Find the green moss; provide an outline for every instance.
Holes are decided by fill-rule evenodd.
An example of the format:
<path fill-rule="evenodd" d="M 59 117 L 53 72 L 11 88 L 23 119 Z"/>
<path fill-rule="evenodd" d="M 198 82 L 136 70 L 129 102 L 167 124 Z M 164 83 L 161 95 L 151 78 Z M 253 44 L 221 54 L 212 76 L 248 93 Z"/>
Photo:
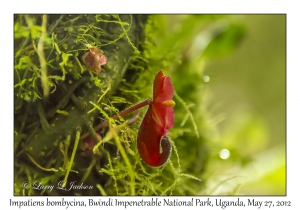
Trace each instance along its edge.
<path fill-rule="evenodd" d="M 196 72 L 191 70 L 197 66 L 203 66 L 202 60 L 195 65 L 191 64 L 196 60 L 187 60 L 184 56 L 190 43 L 185 43 L 198 32 L 195 28 L 198 22 L 192 17 L 188 16 L 182 23 L 185 31 L 171 30 L 175 38 L 170 39 L 170 32 L 165 32 L 166 18 L 160 16 L 118 15 L 48 15 L 47 34 L 43 44 L 47 69 L 46 81 L 50 89 L 49 96 L 44 96 L 44 87 L 40 85 L 41 73 L 39 58 L 36 45 L 42 33 L 42 15 L 16 15 L 15 20 L 15 39 L 16 43 L 15 56 L 15 132 L 28 137 L 17 141 L 16 150 L 16 170 L 17 182 L 36 179 L 43 180 L 44 185 L 49 184 L 56 185 L 60 180 L 81 182 L 95 186 L 93 190 L 87 190 L 64 192 L 57 190 L 51 192 L 29 191 L 24 193 L 30 195 L 161 195 L 201 195 L 204 184 L 200 179 L 205 168 L 207 151 L 205 143 L 207 139 L 206 134 L 211 132 L 207 122 L 206 109 L 202 93 L 205 93 L 203 78 L 203 67 Z M 174 128 L 170 130 L 173 152 L 169 161 L 163 167 L 153 168 L 143 163 L 137 151 L 136 140 L 140 122 L 128 126 L 123 118 L 115 120 L 111 117 L 123 109 L 152 95 L 152 84 L 155 74 L 161 69 L 172 78 L 175 87 L 177 104 L 175 107 L 176 121 Z M 81 56 L 92 47 L 97 47 L 107 56 L 108 62 L 99 74 L 87 70 L 81 60 Z M 96 145 L 91 151 L 82 151 L 80 136 L 89 131 Z M 98 131 L 103 139 L 99 142 L 92 128 L 106 119 L 109 121 L 109 129 L 105 128 Z M 20 195 L 20 189 L 16 188 L 15 193 Z M 185 81 L 186 76 L 191 79 Z M 201 107 L 197 111 L 194 107 Z M 193 92 L 185 90 L 197 90 Z"/>

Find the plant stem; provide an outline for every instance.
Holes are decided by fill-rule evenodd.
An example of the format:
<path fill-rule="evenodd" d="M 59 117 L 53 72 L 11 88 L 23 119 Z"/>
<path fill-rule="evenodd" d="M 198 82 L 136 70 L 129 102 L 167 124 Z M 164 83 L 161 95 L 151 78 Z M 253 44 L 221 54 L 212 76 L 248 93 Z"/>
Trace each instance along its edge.
<path fill-rule="evenodd" d="M 28 154 L 26 154 L 28 157 L 32 162 L 34 164 L 39 168 L 42 170 L 47 171 L 51 171 L 58 172 L 58 170 L 54 168 L 45 168 L 40 165 Z"/>
<path fill-rule="evenodd" d="M 74 160 L 76 151 L 77 151 L 77 147 L 79 143 L 80 135 L 80 131 L 77 131 L 76 134 L 76 136 L 73 150 L 70 161 L 68 164 L 68 166 L 66 174 L 64 178 L 63 184 L 64 188 L 66 185 L 69 174 L 69 173 L 71 170 Z"/>
<path fill-rule="evenodd" d="M 151 99 L 147 99 L 143 101 L 125 110 L 121 112 L 117 115 L 113 116 L 112 119 L 116 120 L 120 118 L 121 117 L 123 117 L 128 114 L 132 113 L 132 112 L 137 110 L 141 108 L 151 104 L 152 102 L 152 100 Z M 107 120 L 94 127 L 94 130 L 95 132 L 102 128 L 107 127 L 109 125 L 109 121 Z M 90 133 L 88 132 L 81 136 L 81 139 L 83 139 L 87 137 Z"/>
<path fill-rule="evenodd" d="M 122 145 L 118 135 L 114 131 L 113 136 L 114 138 L 117 146 L 124 160 L 128 170 L 128 172 L 130 179 L 130 188 L 131 194 L 129 195 L 134 196 L 135 194 L 135 174 L 133 170 L 132 166 L 127 155 L 123 146 Z"/>
<path fill-rule="evenodd" d="M 90 174 L 93 168 L 97 161 L 97 160 L 94 156 L 92 160 L 92 161 L 86 172 L 81 180 L 81 183 L 84 183 Z"/>
<path fill-rule="evenodd" d="M 37 53 L 39 57 L 40 61 L 41 69 L 41 81 L 43 89 L 44 97 L 48 97 L 49 93 L 49 86 L 47 82 L 48 81 L 47 76 L 47 63 L 45 59 L 44 50 L 44 40 L 46 39 L 47 33 L 47 28 L 46 30 L 47 22 L 47 15 L 43 15 L 42 22 L 42 33 L 40 39 L 38 43 Z"/>

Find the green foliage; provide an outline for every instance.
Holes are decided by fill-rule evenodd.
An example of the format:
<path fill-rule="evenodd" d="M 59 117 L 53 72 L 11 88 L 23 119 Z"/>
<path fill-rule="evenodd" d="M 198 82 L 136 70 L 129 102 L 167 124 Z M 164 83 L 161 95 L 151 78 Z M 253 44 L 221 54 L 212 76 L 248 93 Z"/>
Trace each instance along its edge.
<path fill-rule="evenodd" d="M 103 88 L 107 90 L 104 100 L 106 101 L 118 83 L 117 77 L 123 76 L 131 51 L 127 46 L 138 52 L 135 41 L 137 36 L 132 28 L 137 27 L 131 15 L 126 16 L 112 15 L 68 15 L 15 15 L 15 22 L 15 85 L 15 131 L 16 173 L 19 179 L 15 179 L 16 185 L 25 180 L 30 180 L 33 184 L 35 180 L 42 180 L 44 185 L 51 184 L 57 185 L 58 181 L 83 180 L 90 182 L 97 177 L 91 178 L 90 174 L 92 170 L 101 171 L 96 164 L 107 158 L 103 156 L 91 156 L 93 164 L 86 173 L 82 169 L 89 161 L 77 154 L 80 150 L 78 127 L 84 130 L 102 114 L 98 112 L 88 112 L 92 107 L 88 101 L 99 103 L 103 97 L 99 95 Z M 101 47 L 101 51 L 109 58 L 109 64 L 102 69 L 106 74 L 96 74 L 90 71 L 88 73 L 80 57 L 92 47 Z M 62 193 L 58 190 L 50 192 L 46 190 L 42 191 L 28 190 L 22 191 L 23 195 L 51 194 Z M 52 90 L 48 96 L 42 94 L 47 84 Z M 115 97 L 114 102 L 127 101 L 121 97 Z M 47 32 L 43 34 L 45 20 L 47 20 Z M 108 24 L 114 24 L 121 26 L 110 28 Z M 42 59 L 46 62 L 46 68 L 42 68 Z M 119 110 L 112 106 L 108 108 L 112 111 Z M 63 143 L 64 137 L 68 139 L 68 144 Z M 120 44 L 124 49 L 116 51 Z M 32 166 L 37 170 L 26 170 Z M 16 188 L 16 193 L 21 194 L 21 191 Z M 123 61 L 116 62 L 120 56 Z M 101 181 L 102 175 L 98 173 L 98 177 Z M 111 151 L 104 149 L 103 154 Z M 99 193 L 96 189 L 90 193 Z M 126 52 L 123 56 L 118 52 Z M 55 173 L 49 176 L 49 172 Z M 42 75 L 46 76 L 44 81 Z M 68 149 L 70 145 L 73 150 Z M 72 194 L 79 192 L 68 192 Z M 99 104 L 101 108 L 104 104 Z M 87 193 L 82 190 L 82 194 Z"/>
<path fill-rule="evenodd" d="M 59 65 L 61 68 L 63 74 L 62 79 L 63 80 L 65 80 L 65 76 L 67 72 L 66 71 L 64 67 L 66 66 L 67 67 L 73 67 L 73 64 L 69 61 L 69 57 L 73 56 L 72 54 L 62 53 L 62 62 L 59 63 Z"/>
<path fill-rule="evenodd" d="M 243 26 L 224 16 L 189 15 L 166 16 L 154 15 L 148 18 L 144 28 L 136 28 L 134 33 L 145 33 L 142 44 L 132 38 L 132 29 L 137 16 L 124 17 L 120 15 L 77 15 L 49 17 L 49 26 L 44 44 L 46 62 L 48 70 L 47 83 L 51 88 L 49 96 L 55 103 L 43 96 L 43 88 L 40 84 L 41 72 L 36 45 L 41 34 L 41 16 L 18 15 L 16 19 L 14 30 L 17 49 L 15 51 L 15 91 L 16 95 L 15 116 L 17 122 L 15 128 L 15 147 L 17 160 L 25 155 L 29 163 L 15 164 L 16 171 L 19 170 L 15 183 L 25 180 L 43 180 L 43 186 L 61 180 L 74 180 L 93 185 L 94 189 L 90 191 L 68 192 L 69 194 L 96 195 L 202 195 L 206 193 L 205 186 L 207 179 L 204 174 L 209 156 L 208 143 L 215 134 L 214 125 L 207 122 L 215 120 L 209 114 L 207 100 L 209 96 L 206 85 L 204 67 L 209 58 L 226 54 L 232 51 L 239 43 L 234 38 L 243 36 Z M 168 163 L 159 168 L 152 168 L 143 163 L 138 154 L 136 143 L 139 123 L 128 126 L 123 118 L 115 120 L 111 117 L 129 105 L 151 96 L 151 88 L 154 76 L 160 68 L 172 79 L 176 92 L 174 99 L 177 103 L 175 107 L 175 126 L 170 131 L 173 152 Z M 110 61 L 99 75 L 91 71 L 87 72 L 79 57 L 92 47 L 101 47 Z M 86 153 L 81 131 L 88 129 L 95 143 L 90 156 Z M 67 192 L 38 192 L 30 190 L 24 192 L 16 186 L 15 193 L 21 195 L 36 195 L 40 193 L 46 195 L 61 195 Z M 109 129 L 105 128 L 97 131 L 102 137 L 100 143 L 93 128 L 103 119 L 109 120 Z M 124 46 L 131 50 L 129 63 L 117 53 Z M 116 79 L 109 76 L 119 69 L 123 69 Z M 43 142 L 37 140 L 41 137 L 40 126 L 43 130 Z M 110 33 L 111 28 L 116 29 L 117 33 Z M 77 126 L 76 122 L 81 122 L 84 126 Z M 122 81 L 117 89 L 117 80 Z M 224 29 L 224 18 L 228 27 Z M 115 90 L 115 96 L 110 94 Z M 41 108 L 35 113 L 37 107 Z M 28 119 L 29 113 L 32 120 Z M 127 73 L 123 76 L 125 69 Z"/>

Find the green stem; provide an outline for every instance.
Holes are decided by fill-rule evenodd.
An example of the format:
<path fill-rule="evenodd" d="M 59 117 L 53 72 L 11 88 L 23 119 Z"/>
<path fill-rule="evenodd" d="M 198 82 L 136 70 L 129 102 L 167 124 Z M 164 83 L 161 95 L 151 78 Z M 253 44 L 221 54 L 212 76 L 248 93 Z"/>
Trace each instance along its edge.
<path fill-rule="evenodd" d="M 114 132 L 114 136 L 116 144 L 123 158 L 128 169 L 128 173 L 130 177 L 130 184 L 131 192 L 131 196 L 134 196 L 135 194 L 135 175 L 128 157 L 123 146 L 122 145 L 118 135 L 115 133 Z"/>
<path fill-rule="evenodd" d="M 23 49 L 28 42 L 30 41 L 30 37 L 29 36 L 27 37 L 26 38 L 23 42 L 19 49 L 16 53 L 15 58 L 16 59 L 20 56 L 23 50 Z"/>
<path fill-rule="evenodd" d="M 39 102 L 38 105 L 38 114 L 40 118 L 40 122 L 44 131 L 45 131 L 49 128 L 49 124 L 44 114 L 44 109 L 42 104 L 41 103 L 43 102 Z"/>
<path fill-rule="evenodd" d="M 58 170 L 54 168 L 45 168 L 40 165 L 28 154 L 26 154 L 28 157 L 32 162 L 34 164 L 39 168 L 42 170 L 47 171 L 59 172 L 58 171 Z"/>
<path fill-rule="evenodd" d="M 47 22 L 47 15 L 43 15 L 42 22 L 42 33 L 38 43 L 37 53 L 39 57 L 41 68 L 41 81 L 43 89 L 44 97 L 48 97 L 49 93 L 49 86 L 47 76 L 47 64 L 44 53 L 44 40 L 46 39 L 47 33 L 47 28 L 46 30 Z"/>
<path fill-rule="evenodd" d="M 102 196 L 107 196 L 106 192 L 105 191 L 101 185 L 99 184 L 96 185 L 96 186 L 99 190 Z"/>
<path fill-rule="evenodd" d="M 92 161 L 86 172 L 81 180 L 81 183 L 84 183 L 88 177 L 97 161 L 95 157 L 93 157 Z"/>
<path fill-rule="evenodd" d="M 89 131 L 91 136 L 95 143 L 95 145 L 99 144 L 99 141 L 96 134 L 95 130 L 93 128 L 91 122 L 88 126 Z M 98 145 L 98 147 L 99 147 L 102 154 L 107 152 L 103 147 L 102 145 Z"/>
<path fill-rule="evenodd" d="M 20 109 L 22 105 L 24 100 L 20 97 L 22 90 L 23 90 L 22 86 L 20 86 L 17 94 L 19 97 L 18 97 L 16 102 L 15 105 L 15 110 L 16 110 Z M 22 80 L 18 81 L 20 82 L 25 79 L 30 77 L 31 76 L 28 68 L 27 67 L 23 75 Z M 16 71 L 18 71 L 17 69 Z"/>
<path fill-rule="evenodd" d="M 63 19 L 64 15 L 61 15 L 57 21 L 56 19 L 56 23 L 55 21 L 54 25 L 51 26 L 49 30 L 49 34 L 51 34 L 55 29 L 61 21 Z"/>
<path fill-rule="evenodd" d="M 147 99 L 143 101 L 125 110 L 121 112 L 117 115 L 113 116 L 112 119 L 116 120 L 120 118 L 120 117 L 124 117 L 124 116 L 133 112 L 141 108 L 151 104 L 152 102 L 152 100 L 151 99 Z M 94 127 L 93 129 L 95 132 L 102 128 L 107 127 L 109 125 L 109 121 L 107 120 Z M 87 137 L 90 133 L 88 132 L 81 136 L 81 139 L 83 139 Z"/>
<path fill-rule="evenodd" d="M 80 137 L 80 133 L 79 129 L 76 133 L 75 141 L 74 146 L 72 153 L 70 163 L 69 161 L 68 166 L 66 174 L 64 178 L 63 185 L 65 186 L 67 182 L 68 177 L 72 167 L 74 160 L 77 149 L 79 143 Z"/>

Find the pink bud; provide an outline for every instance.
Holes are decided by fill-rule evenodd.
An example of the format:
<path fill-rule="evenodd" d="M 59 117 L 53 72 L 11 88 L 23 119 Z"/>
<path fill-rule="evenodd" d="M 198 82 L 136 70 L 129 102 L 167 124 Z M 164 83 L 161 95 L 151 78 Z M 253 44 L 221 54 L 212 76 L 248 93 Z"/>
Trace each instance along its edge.
<path fill-rule="evenodd" d="M 93 149 L 96 144 L 95 143 L 92 137 L 90 135 L 84 139 L 81 143 L 80 148 L 82 150 L 81 155 L 87 157 L 87 156 L 91 156 L 93 153 Z M 97 132 L 96 134 L 97 138 L 99 142 L 103 139 L 102 138 Z"/>

